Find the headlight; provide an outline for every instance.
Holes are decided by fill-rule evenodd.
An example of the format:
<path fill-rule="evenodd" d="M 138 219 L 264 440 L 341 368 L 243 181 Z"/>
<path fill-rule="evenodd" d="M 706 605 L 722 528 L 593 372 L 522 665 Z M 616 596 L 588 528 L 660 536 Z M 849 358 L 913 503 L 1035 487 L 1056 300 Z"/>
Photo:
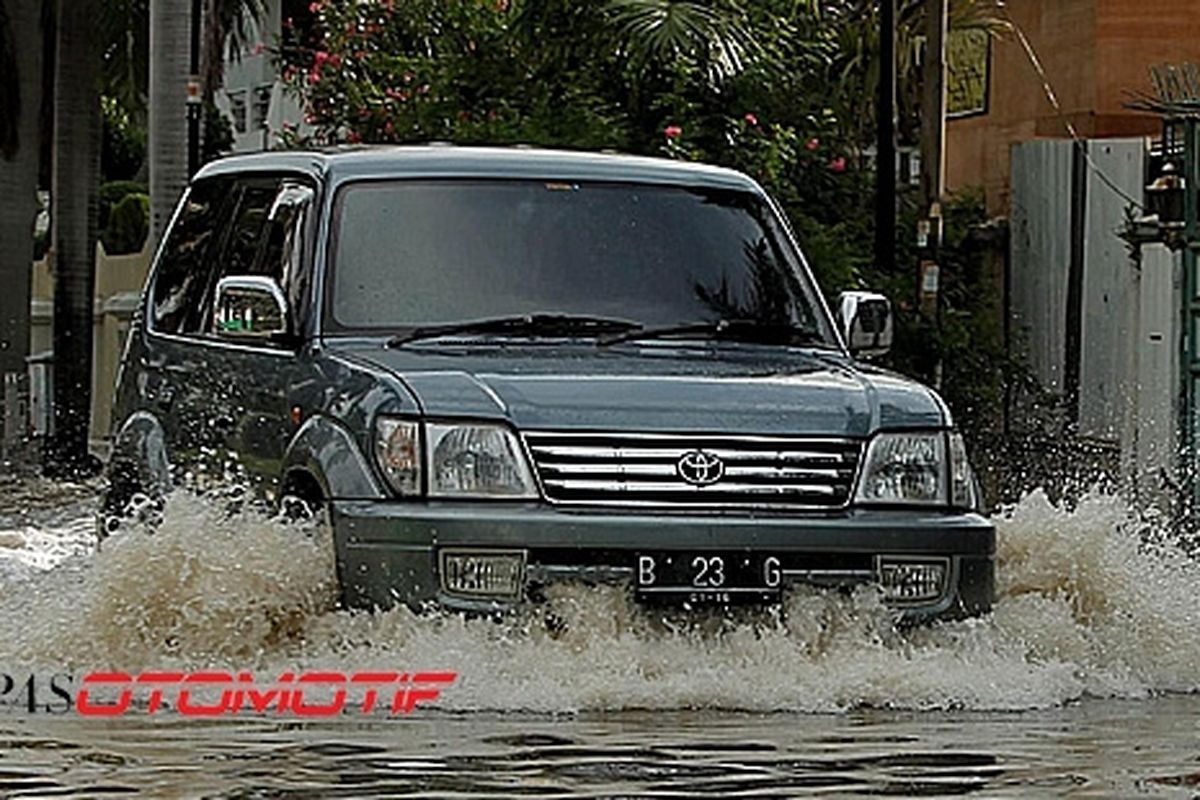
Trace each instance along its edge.
<path fill-rule="evenodd" d="M 508 499 L 535 498 L 539 495 L 533 475 L 518 439 L 506 425 L 486 423 L 430 423 L 383 416 L 375 421 L 375 454 L 380 470 L 389 486 L 395 493 L 406 497 L 421 494 L 422 470 L 426 472 L 427 492 L 430 497 L 496 497 Z"/>
<path fill-rule="evenodd" d="M 375 433 L 375 451 L 377 463 L 386 481 L 392 490 L 401 495 L 417 495 L 420 490 L 420 423 L 412 420 L 381 417 L 376 420 Z"/>
<path fill-rule="evenodd" d="M 526 459 L 514 433 L 507 426 L 491 424 L 431 424 L 426 425 L 428 454 L 429 495 L 435 497 L 503 497 L 508 498 L 537 497 L 536 485 Z"/>
<path fill-rule="evenodd" d="M 881 433 L 876 435 L 868 447 L 856 495 L 858 503 L 947 505 L 946 434 L 939 432 Z"/>

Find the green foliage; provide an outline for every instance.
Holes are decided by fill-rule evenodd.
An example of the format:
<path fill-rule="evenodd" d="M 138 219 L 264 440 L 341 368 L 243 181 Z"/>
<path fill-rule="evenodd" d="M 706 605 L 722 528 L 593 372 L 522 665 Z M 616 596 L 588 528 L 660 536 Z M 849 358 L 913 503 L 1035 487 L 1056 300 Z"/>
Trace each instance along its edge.
<path fill-rule="evenodd" d="M 897 345 L 889 358 L 889 365 L 901 372 L 934 382 L 940 365 L 940 390 L 974 452 L 997 440 L 1007 391 L 1037 392 L 1027 368 L 1007 351 L 1003 328 L 1001 256 L 988 236 L 988 219 L 982 191 L 968 191 L 951 198 L 944 206 L 944 240 L 940 255 L 940 306 L 936 316 L 921 312 L 915 305 L 918 289 L 917 254 L 910 235 L 898 244 L 899 272 L 890 276 L 876 272 L 873 287 L 889 295 L 896 306 Z M 915 231 L 916 215 L 911 208 L 902 216 L 901 231 Z"/>
<path fill-rule="evenodd" d="M 127 181 L 133 179 L 141 167 L 145 157 L 147 138 L 147 130 L 135 121 L 134 116 L 115 98 L 106 95 L 102 98 L 103 130 L 101 153 L 101 172 L 103 181 Z"/>
<path fill-rule="evenodd" d="M 149 225 L 149 196 L 144 193 L 131 193 L 126 195 L 113 207 L 106 226 L 100 237 L 107 254 L 116 255 L 140 252 L 147 236 Z"/>
<path fill-rule="evenodd" d="M 148 192 L 147 184 L 129 180 L 121 180 L 108 182 L 101 185 L 98 194 L 98 216 L 97 221 L 98 229 L 102 231 L 107 227 L 113 208 L 126 196 L 132 194 L 144 194 Z"/>
<path fill-rule="evenodd" d="M 149 67 L 149 0 L 106 0 L 99 6 L 101 13 L 98 21 L 102 52 L 102 92 L 106 99 L 106 120 L 109 114 L 108 102 L 115 103 L 126 114 L 144 123 L 146 118 Z"/>

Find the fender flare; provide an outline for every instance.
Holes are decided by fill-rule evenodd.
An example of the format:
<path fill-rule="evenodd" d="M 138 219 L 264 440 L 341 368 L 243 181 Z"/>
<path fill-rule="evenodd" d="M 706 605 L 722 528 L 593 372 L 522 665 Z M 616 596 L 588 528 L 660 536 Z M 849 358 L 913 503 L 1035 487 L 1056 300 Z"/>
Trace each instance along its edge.
<path fill-rule="evenodd" d="M 286 485 L 289 474 L 299 471 L 306 473 L 316 480 L 327 500 L 356 499 L 385 499 L 388 495 L 384 492 L 354 438 L 344 426 L 327 416 L 315 415 L 307 419 L 292 439 L 283 457 L 281 477 Z"/>

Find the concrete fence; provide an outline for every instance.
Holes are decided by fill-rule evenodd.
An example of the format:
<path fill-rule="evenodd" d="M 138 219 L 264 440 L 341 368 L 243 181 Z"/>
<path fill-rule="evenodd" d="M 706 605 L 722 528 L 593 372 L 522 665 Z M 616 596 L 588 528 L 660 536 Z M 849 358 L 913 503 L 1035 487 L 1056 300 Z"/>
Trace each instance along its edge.
<path fill-rule="evenodd" d="M 151 254 L 148 243 L 140 253 L 112 256 L 105 254 L 102 244 L 97 243 L 94 312 L 93 370 L 90 436 L 98 444 L 105 444 L 110 435 L 112 401 L 117 371 L 126 336 L 147 275 Z M 34 262 L 32 269 L 31 308 L 29 410 L 32 432 L 43 435 L 49 431 L 52 416 L 50 406 L 52 371 L 49 361 L 53 348 L 53 280 L 49 258 Z"/>

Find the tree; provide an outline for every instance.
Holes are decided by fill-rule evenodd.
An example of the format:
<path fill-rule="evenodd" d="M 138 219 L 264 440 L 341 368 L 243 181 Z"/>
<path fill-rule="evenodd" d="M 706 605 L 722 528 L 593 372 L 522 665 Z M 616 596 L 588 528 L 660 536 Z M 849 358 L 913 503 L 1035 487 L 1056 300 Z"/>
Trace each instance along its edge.
<path fill-rule="evenodd" d="M 103 95 L 118 103 L 122 109 L 140 125 L 144 125 L 147 102 L 149 64 L 149 28 L 150 0 L 106 0 L 102 5 L 100 22 L 103 38 Z"/>
<path fill-rule="evenodd" d="M 155 246 L 187 182 L 187 140 L 186 93 L 190 64 L 191 0 L 154 0 L 149 7 L 150 112 L 148 157 L 150 164 L 151 215 L 150 236 Z M 261 22 L 266 9 L 263 0 L 202 0 L 204 28 L 202 37 L 201 70 L 202 103 L 211 109 L 215 92 L 222 85 L 225 53 L 232 42 L 232 52 L 239 53 L 254 27 Z M 136 5 L 142 0 L 120 0 Z"/>
<path fill-rule="evenodd" d="M 46 474 L 70 477 L 93 473 L 96 465 L 88 450 L 90 411 L 98 181 L 101 137 L 100 77 L 100 38 L 96 26 L 97 0 L 60 0 L 58 8 L 54 95 L 54 140 L 51 189 L 54 293 L 54 430 L 46 455 Z"/>
<path fill-rule="evenodd" d="M 43 0 L 0 0 L 0 75 L 7 76 L 0 84 L 0 198 L 0 266 L 0 276 L 6 290 L 0 296 L 0 374 L 25 371 L 29 345 L 30 267 L 33 259 L 37 180 L 39 171 L 42 58 L 41 52 Z"/>
<path fill-rule="evenodd" d="M 844 90 L 836 95 L 838 116 L 847 127 L 846 134 L 866 145 L 872 140 L 874 128 L 874 106 L 870 103 L 860 103 L 857 98 L 875 96 L 879 72 L 878 0 L 839 0 L 822 4 L 822 12 L 838 32 L 835 63 L 830 78 L 843 85 Z M 897 0 L 897 82 L 899 135 L 904 140 L 915 141 L 919 135 L 919 116 L 925 40 L 925 0 Z M 1010 24 L 1004 13 L 1002 0 L 951 0 L 949 8 L 949 30 L 953 32 L 974 30 L 996 35 L 1009 30 Z"/>
<path fill-rule="evenodd" d="M 189 65 L 190 0 L 155 0 L 149 10 L 149 77 L 150 95 L 148 144 L 151 208 L 150 236 L 152 245 L 156 245 L 187 182 L 187 139 L 186 94 Z"/>

